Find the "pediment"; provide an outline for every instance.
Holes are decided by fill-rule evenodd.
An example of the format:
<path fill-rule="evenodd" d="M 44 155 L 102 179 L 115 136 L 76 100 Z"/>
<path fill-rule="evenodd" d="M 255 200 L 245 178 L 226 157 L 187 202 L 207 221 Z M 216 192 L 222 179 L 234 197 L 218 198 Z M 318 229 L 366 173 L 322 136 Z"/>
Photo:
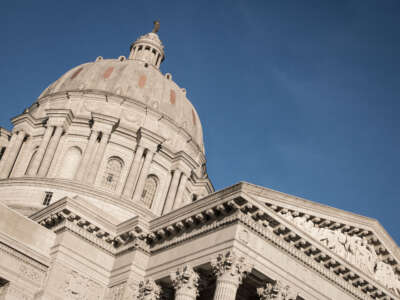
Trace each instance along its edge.
<path fill-rule="evenodd" d="M 400 261 L 399 248 L 377 220 L 365 217 L 278 192 L 265 188 L 246 183 L 241 183 L 243 192 L 263 206 L 275 217 L 285 221 L 294 226 L 334 255 L 339 257 L 400 297 L 400 282 L 399 278 L 400 270 Z"/>

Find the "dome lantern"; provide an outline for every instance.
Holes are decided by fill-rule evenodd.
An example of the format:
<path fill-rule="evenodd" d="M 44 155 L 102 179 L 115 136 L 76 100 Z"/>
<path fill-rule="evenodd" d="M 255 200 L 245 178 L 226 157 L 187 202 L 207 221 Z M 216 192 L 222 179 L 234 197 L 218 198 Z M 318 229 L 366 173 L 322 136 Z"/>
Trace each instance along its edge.
<path fill-rule="evenodd" d="M 164 50 L 164 46 L 159 38 L 157 33 L 159 29 L 160 25 L 159 21 L 155 21 L 153 31 L 140 37 L 131 45 L 129 59 L 140 60 L 152 65 L 157 68 L 159 68 L 161 63 L 165 57 Z"/>

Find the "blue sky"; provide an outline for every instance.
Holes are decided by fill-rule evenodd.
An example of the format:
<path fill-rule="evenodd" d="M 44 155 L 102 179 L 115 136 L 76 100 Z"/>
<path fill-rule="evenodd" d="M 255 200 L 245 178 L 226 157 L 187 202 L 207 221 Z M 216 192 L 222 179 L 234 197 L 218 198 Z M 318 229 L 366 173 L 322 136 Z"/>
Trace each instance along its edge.
<path fill-rule="evenodd" d="M 400 244 L 399 197 L 400 163 L 399 152 L 400 72 L 400 1 L 113 1 L 14 1 L 0 2 L 0 126 L 11 129 L 10 118 L 20 113 L 35 100 L 43 89 L 72 67 L 94 59 L 100 55 L 107 58 L 128 55 L 129 45 L 140 35 L 151 31 L 154 18 L 161 21 L 160 37 L 166 48 L 166 58 L 161 69 L 172 74 L 175 81 L 186 89 L 201 118 L 204 132 L 209 174 L 217 190 L 241 181 L 246 181 L 378 219 L 396 241 Z"/>

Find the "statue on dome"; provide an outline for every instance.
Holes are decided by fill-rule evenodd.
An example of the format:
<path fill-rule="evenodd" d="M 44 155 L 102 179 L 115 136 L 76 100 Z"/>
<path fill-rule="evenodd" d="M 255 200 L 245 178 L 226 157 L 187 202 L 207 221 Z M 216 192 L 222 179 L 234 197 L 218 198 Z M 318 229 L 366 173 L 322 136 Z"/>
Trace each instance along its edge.
<path fill-rule="evenodd" d="M 157 20 L 153 22 L 154 26 L 152 31 L 153 33 L 157 33 L 159 31 L 160 27 L 160 22 Z"/>

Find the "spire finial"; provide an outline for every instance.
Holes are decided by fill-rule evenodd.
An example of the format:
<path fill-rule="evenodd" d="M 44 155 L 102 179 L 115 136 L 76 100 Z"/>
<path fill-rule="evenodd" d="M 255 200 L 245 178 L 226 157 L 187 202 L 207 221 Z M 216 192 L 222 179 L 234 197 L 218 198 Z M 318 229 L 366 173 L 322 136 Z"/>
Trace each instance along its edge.
<path fill-rule="evenodd" d="M 157 20 L 153 22 L 154 26 L 152 31 L 153 33 L 157 33 L 159 30 L 160 26 L 160 22 Z"/>

